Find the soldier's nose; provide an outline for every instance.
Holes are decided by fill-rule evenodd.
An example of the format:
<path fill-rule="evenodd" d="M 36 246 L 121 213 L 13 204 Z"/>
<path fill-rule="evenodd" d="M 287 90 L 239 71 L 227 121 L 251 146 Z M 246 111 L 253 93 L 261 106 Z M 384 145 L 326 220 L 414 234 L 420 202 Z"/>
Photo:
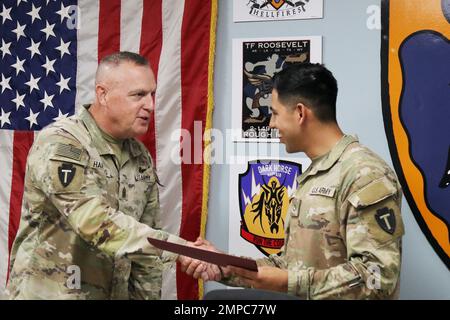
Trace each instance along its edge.
<path fill-rule="evenodd" d="M 150 113 L 154 111 L 154 103 L 152 98 L 151 97 L 145 101 L 144 106 L 143 104 L 143 109 L 144 109 Z"/>
<path fill-rule="evenodd" d="M 269 127 L 273 129 L 275 128 L 275 124 L 272 115 L 270 118 Z"/>

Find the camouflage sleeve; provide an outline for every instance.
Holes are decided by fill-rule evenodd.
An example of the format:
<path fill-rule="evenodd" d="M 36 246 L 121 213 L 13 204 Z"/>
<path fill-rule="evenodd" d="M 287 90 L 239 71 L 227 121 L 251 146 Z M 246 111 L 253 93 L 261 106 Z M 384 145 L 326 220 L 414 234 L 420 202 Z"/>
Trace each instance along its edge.
<path fill-rule="evenodd" d="M 153 262 L 149 265 L 143 265 L 133 262 L 131 265 L 131 271 L 129 281 L 129 289 L 130 299 L 135 300 L 161 300 L 162 272 L 168 268 L 172 261 L 163 262 L 158 256 L 153 256 Z M 145 224 L 154 229 L 161 229 L 159 194 L 158 185 L 156 182 L 150 192 L 147 203 L 142 216 L 140 222 Z M 152 172 L 156 177 L 156 171 Z M 155 180 L 159 181 L 155 176 Z"/>
<path fill-rule="evenodd" d="M 186 243 L 183 239 L 169 234 L 161 230 L 156 230 L 113 208 L 106 200 L 104 194 L 105 190 L 99 187 L 99 177 L 88 164 L 89 156 L 85 150 L 78 141 L 60 133 L 56 134 L 39 135 L 32 151 L 33 163 L 39 163 L 30 168 L 30 173 L 33 185 L 49 199 L 50 205 L 54 206 L 67 220 L 77 234 L 90 245 L 113 257 L 128 257 L 131 261 L 146 265 L 153 265 L 155 256 L 159 256 L 166 260 L 175 260 L 177 256 L 168 252 L 163 252 L 148 243 L 147 236 L 179 243 Z"/>
<path fill-rule="evenodd" d="M 163 271 L 166 267 L 160 258 L 156 257 L 152 257 L 153 261 L 150 266 L 144 266 L 136 263 L 132 263 L 131 270 L 129 281 L 129 296 L 130 300 L 161 300 L 162 277 Z"/>
<path fill-rule="evenodd" d="M 347 263 L 330 268 L 321 270 L 310 268 L 303 270 L 288 269 L 288 292 L 306 299 L 380 299 L 391 298 L 397 294 L 401 260 L 401 237 L 404 231 L 401 215 L 401 191 L 396 185 L 395 180 L 389 179 L 384 173 L 373 172 L 365 177 L 359 179 L 350 186 L 340 209 L 341 231 L 346 242 L 347 252 Z"/>

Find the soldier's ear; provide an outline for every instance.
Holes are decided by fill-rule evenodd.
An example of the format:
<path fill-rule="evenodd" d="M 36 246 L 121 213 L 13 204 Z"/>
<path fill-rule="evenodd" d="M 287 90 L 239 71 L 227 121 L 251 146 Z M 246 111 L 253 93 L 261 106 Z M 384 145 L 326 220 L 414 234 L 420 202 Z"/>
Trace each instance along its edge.
<path fill-rule="evenodd" d="M 100 84 L 96 84 L 95 90 L 97 99 L 101 105 L 106 105 L 106 95 L 107 91 L 105 87 Z"/>
<path fill-rule="evenodd" d="M 296 106 L 295 114 L 298 124 L 303 124 L 306 119 L 307 114 L 306 113 L 306 106 L 302 103 L 298 103 Z"/>

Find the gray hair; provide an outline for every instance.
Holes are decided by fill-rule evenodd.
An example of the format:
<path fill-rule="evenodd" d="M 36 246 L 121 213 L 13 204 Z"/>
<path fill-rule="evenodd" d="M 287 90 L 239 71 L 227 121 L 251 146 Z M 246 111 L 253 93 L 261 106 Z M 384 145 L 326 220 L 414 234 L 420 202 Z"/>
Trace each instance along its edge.
<path fill-rule="evenodd" d="M 136 53 L 132 52 L 124 51 L 120 51 L 122 52 L 117 52 L 106 56 L 102 58 L 99 65 L 106 64 L 111 64 L 117 67 L 120 63 L 125 62 L 132 62 L 139 66 L 148 66 L 149 64 L 148 60 L 144 57 Z"/>

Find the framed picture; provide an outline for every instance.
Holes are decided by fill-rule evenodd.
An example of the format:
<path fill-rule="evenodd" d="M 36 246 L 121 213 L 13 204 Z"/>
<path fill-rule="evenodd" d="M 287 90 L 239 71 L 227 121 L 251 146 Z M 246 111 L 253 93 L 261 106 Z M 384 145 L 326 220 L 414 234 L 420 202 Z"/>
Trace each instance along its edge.
<path fill-rule="evenodd" d="M 288 0 L 234 0 L 233 7 L 233 22 L 256 21 L 287 20 L 323 18 L 323 0 L 305 0 L 301 1 L 295 0 L 290 1 Z"/>
<path fill-rule="evenodd" d="M 322 36 L 303 36 L 305 37 L 286 38 L 240 39 L 233 39 L 233 64 L 232 115 L 233 140 L 241 142 L 279 142 L 278 131 L 270 128 L 272 79 L 274 74 L 291 64 L 309 62 L 322 63 Z"/>

